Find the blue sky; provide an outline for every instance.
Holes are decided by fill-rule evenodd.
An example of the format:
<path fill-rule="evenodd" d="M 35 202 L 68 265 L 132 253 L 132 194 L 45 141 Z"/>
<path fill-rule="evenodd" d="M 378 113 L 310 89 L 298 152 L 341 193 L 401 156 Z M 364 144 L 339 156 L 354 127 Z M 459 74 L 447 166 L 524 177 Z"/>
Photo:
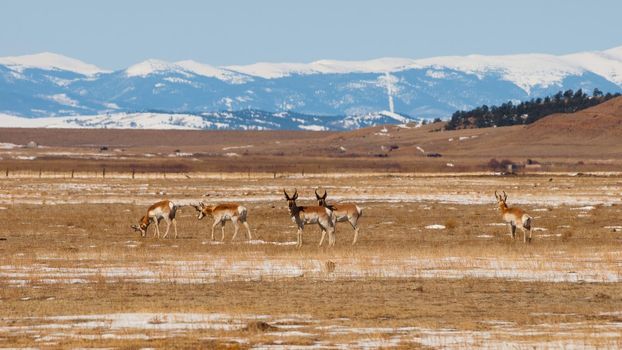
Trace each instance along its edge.
<path fill-rule="evenodd" d="M 622 0 L 585 1 L 567 0 L 512 1 L 475 0 L 471 1 L 447 0 L 426 1 L 388 0 L 371 1 L 337 0 L 261 0 L 168 1 L 118 0 L 93 1 L 69 0 L 2 0 L 0 4 L 0 56 L 18 55 L 48 51 L 70 56 L 109 69 L 120 69 L 148 58 L 171 60 L 191 59 L 215 65 L 246 64 L 262 61 L 273 62 L 307 62 L 319 59 L 361 60 L 382 57 L 399 57 L 420 58 L 445 55 L 529 53 L 534 52 L 560 54 L 588 50 L 600 50 L 622 45 Z"/>

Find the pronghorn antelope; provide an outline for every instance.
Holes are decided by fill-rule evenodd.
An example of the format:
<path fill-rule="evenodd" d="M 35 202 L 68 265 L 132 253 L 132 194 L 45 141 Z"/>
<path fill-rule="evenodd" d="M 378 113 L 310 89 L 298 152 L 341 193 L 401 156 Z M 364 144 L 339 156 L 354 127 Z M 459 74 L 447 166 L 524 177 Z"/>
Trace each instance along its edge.
<path fill-rule="evenodd" d="M 177 238 L 176 218 L 175 220 L 177 207 L 174 203 L 168 200 L 164 200 L 154 204 L 147 209 L 147 214 L 141 218 L 138 225 L 131 225 L 131 228 L 141 233 L 142 237 L 146 237 L 147 229 L 151 223 L 155 223 L 155 231 L 154 236 L 160 237 L 159 224 L 163 218 L 167 224 L 166 232 L 164 233 L 163 238 L 167 237 L 170 227 L 172 221 L 175 233 L 175 238 Z"/>
<path fill-rule="evenodd" d="M 525 213 L 522 209 L 515 207 L 509 208 L 506 203 L 507 198 L 507 194 L 503 190 L 503 196 L 497 194 L 495 190 L 495 196 L 504 221 L 509 224 L 512 237 L 512 239 L 516 239 L 515 238 L 516 227 L 519 226 L 523 232 L 524 243 L 531 242 L 532 236 L 532 222 L 533 218 L 529 215 Z M 529 232 L 529 237 L 527 240 L 526 230 L 530 231 Z"/>
<path fill-rule="evenodd" d="M 226 221 L 232 221 L 235 230 L 232 239 L 233 241 L 237 235 L 239 228 L 238 220 L 245 226 L 249 240 L 252 240 L 251 232 L 247 220 L 247 208 L 236 203 L 231 203 L 207 206 L 201 202 L 199 206 L 193 206 L 198 212 L 198 218 L 199 220 L 208 215 L 214 217 L 214 222 L 211 231 L 211 239 L 214 240 L 214 230 L 216 226 L 220 224 L 222 233 L 221 241 L 224 241 L 225 231 L 225 225 Z"/>
<path fill-rule="evenodd" d="M 297 246 L 299 249 L 302 245 L 302 234 L 305 224 L 318 224 L 322 232 L 321 238 L 319 244 L 320 247 L 324 240 L 326 234 L 328 231 L 328 245 L 332 247 L 335 243 L 334 230 L 334 224 L 331 210 L 321 206 L 298 206 L 295 201 L 299 197 L 296 189 L 294 195 L 290 197 L 284 188 L 283 190 L 285 197 L 288 202 L 288 208 L 291 219 L 297 226 Z"/>
<path fill-rule="evenodd" d="M 351 225 L 354 230 L 354 236 L 352 244 L 353 246 L 357 241 L 359 232 L 359 228 L 358 221 L 362 214 L 362 209 L 353 203 L 341 203 L 332 205 L 328 205 L 326 202 L 327 193 L 325 189 L 323 196 L 320 196 L 317 192 L 317 190 L 315 190 L 316 199 L 318 200 L 318 204 L 331 210 L 333 214 L 333 224 L 335 227 L 337 222 L 347 222 Z"/>

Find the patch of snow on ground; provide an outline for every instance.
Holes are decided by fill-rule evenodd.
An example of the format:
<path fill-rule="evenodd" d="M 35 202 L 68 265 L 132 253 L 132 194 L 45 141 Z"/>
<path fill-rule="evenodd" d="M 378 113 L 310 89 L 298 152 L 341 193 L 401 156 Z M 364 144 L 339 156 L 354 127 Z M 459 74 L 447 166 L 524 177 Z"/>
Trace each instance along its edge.
<path fill-rule="evenodd" d="M 11 143 L 0 143 L 0 149 L 12 149 L 22 147 L 22 146 Z"/>
<path fill-rule="evenodd" d="M 255 239 L 256 240 L 245 241 L 241 243 L 244 243 L 254 245 L 262 245 L 264 244 L 271 245 L 286 246 L 291 245 L 295 245 L 298 243 L 295 241 L 278 242 L 274 241 L 267 241 Z"/>
<path fill-rule="evenodd" d="M 590 205 L 589 206 L 585 206 L 581 207 L 571 208 L 571 210 L 572 210 L 589 211 L 595 209 L 595 207 Z"/>
<path fill-rule="evenodd" d="M 254 147 L 254 145 L 244 145 L 242 146 L 235 146 L 223 147 L 222 150 L 224 151 L 236 149 L 246 149 Z"/>
<path fill-rule="evenodd" d="M 439 224 L 433 224 L 425 226 L 426 229 L 443 229 L 447 228 L 443 225 Z"/>
<path fill-rule="evenodd" d="M 105 266 L 83 267 L 77 268 L 42 266 L 38 264 L 16 266 L 8 265 L 0 266 L 0 280 L 4 280 L 7 285 L 27 285 L 33 278 L 45 283 L 93 283 L 102 277 L 111 283 L 119 280 L 140 283 L 213 283 L 221 281 L 247 281 L 298 278 L 302 277 L 322 280 L 326 278 L 324 260 L 303 258 L 273 258 L 258 254 L 243 260 L 229 261 L 224 258 L 211 257 L 203 260 L 189 261 L 155 261 L 147 265 Z M 333 259 L 338 268 L 331 274 L 331 278 L 344 279 L 368 278 L 372 276 L 387 278 L 496 278 L 522 281 L 618 283 L 622 281 L 617 263 L 608 256 L 587 255 L 583 257 L 562 257 L 542 264 L 541 260 L 531 258 L 497 258 L 447 257 L 441 258 L 431 257 L 392 259 L 384 259 L 376 257 Z"/>

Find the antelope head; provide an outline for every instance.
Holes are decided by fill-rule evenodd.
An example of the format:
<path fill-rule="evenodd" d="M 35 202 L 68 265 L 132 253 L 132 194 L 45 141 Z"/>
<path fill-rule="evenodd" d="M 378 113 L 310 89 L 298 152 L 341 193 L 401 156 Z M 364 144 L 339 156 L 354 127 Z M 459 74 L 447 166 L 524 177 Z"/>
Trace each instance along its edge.
<path fill-rule="evenodd" d="M 285 197 L 285 198 L 288 202 L 288 206 L 290 210 L 290 211 L 295 207 L 297 206 L 295 202 L 298 197 L 297 189 L 295 189 L 295 193 L 290 197 L 284 188 L 283 190 Z"/>
<path fill-rule="evenodd" d="M 193 205 L 194 209 L 198 212 L 197 219 L 201 220 L 202 219 L 208 215 L 212 215 L 212 211 L 214 208 L 214 206 L 205 205 L 203 202 L 199 202 L 199 205 Z"/>
<path fill-rule="evenodd" d="M 326 207 L 327 205 L 326 200 L 327 194 L 326 189 L 321 197 L 317 192 L 317 190 L 315 190 L 316 199 L 318 200 L 318 205 Z"/>
<path fill-rule="evenodd" d="M 200 220 L 207 215 L 204 213 L 205 206 L 203 202 L 199 202 L 199 206 L 195 205 L 193 205 L 193 206 L 198 213 L 198 214 L 197 218 Z"/>
<path fill-rule="evenodd" d="M 140 219 L 139 224 L 140 225 L 132 225 L 130 226 L 134 231 L 139 232 L 140 232 L 142 237 L 145 237 L 146 235 L 146 231 L 149 225 L 149 219 L 146 217 L 148 216 L 144 216 Z"/>
<path fill-rule="evenodd" d="M 507 198 L 507 195 L 504 190 L 503 192 L 503 196 L 497 193 L 497 191 L 495 191 L 495 197 L 497 200 L 497 202 L 500 207 L 503 206 L 507 206 L 506 202 Z"/>

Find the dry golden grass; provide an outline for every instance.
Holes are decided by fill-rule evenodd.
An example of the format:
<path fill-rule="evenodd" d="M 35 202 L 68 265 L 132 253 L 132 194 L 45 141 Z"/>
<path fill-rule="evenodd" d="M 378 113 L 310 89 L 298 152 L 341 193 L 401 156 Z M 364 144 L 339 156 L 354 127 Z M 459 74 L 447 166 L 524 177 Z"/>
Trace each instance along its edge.
<path fill-rule="evenodd" d="M 0 228 L 0 243 L 0 347 L 246 348 L 276 345 L 419 348 L 426 347 L 474 348 L 506 343 L 516 348 L 574 346 L 613 348 L 622 346 L 620 332 L 622 293 L 621 214 L 621 207 L 611 193 L 619 193 L 622 183 L 618 177 L 420 177 L 364 176 L 360 177 L 253 179 L 103 179 L 5 179 L 1 181 Z M 232 227 L 227 223 L 225 244 L 209 241 L 210 220 L 197 221 L 192 207 L 182 207 L 178 216 L 179 239 L 154 239 L 151 228 L 146 239 L 129 230 L 149 205 L 164 196 L 177 202 L 245 200 L 255 244 L 247 244 L 241 231 L 236 242 L 231 242 Z M 336 248 L 316 247 L 321 233 L 315 225 L 305 228 L 303 249 L 286 244 L 295 240 L 295 226 L 289 219 L 280 188 L 298 188 L 302 204 L 311 204 L 315 186 L 327 187 L 329 198 L 364 199 L 359 244 L 351 246 L 353 232 L 346 224 L 338 223 Z M 525 202 L 523 206 L 535 219 L 534 242 L 528 245 L 510 239 L 495 209 L 493 189 L 506 189 L 509 203 Z M 130 327 L 120 327 L 114 317 L 135 317 L 140 318 Z M 426 225 L 443 224 L 447 229 L 426 229 Z M 199 320 L 182 321 L 191 314 L 199 314 Z M 97 324 L 86 315 L 101 315 Z M 562 199 L 576 204 L 558 204 Z"/>

